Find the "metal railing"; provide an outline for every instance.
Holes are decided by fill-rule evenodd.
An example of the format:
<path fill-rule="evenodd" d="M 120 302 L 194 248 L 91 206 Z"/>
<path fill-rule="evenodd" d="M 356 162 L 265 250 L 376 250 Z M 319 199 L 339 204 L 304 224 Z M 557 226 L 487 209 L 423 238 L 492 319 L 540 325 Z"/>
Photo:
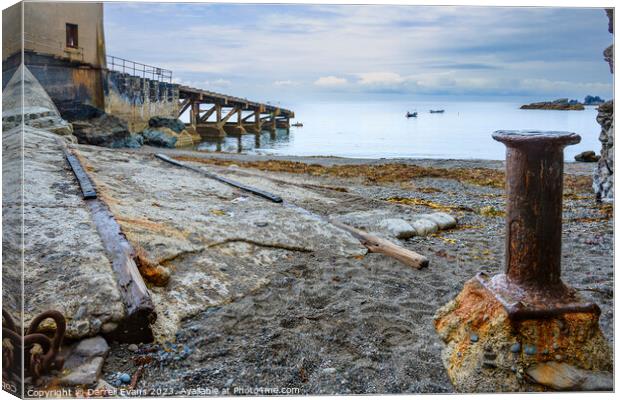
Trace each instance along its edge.
<path fill-rule="evenodd" d="M 135 76 L 139 76 L 161 82 L 165 82 L 172 83 L 172 71 L 170 70 L 141 63 L 114 56 L 107 55 L 107 66 L 109 70 L 125 73 Z"/>

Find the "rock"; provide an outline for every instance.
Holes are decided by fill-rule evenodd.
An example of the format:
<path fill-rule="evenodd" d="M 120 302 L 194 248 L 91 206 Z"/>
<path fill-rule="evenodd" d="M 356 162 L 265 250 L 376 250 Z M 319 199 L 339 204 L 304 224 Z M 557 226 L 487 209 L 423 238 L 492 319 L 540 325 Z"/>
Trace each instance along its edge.
<path fill-rule="evenodd" d="M 613 100 L 600 105 L 598 109 L 597 121 L 601 127 L 601 132 L 598 139 L 601 143 L 601 156 L 596 167 L 593 178 L 593 186 L 597 200 L 605 202 L 613 202 L 614 196 L 614 184 L 613 180 L 614 166 L 614 123 Z"/>
<path fill-rule="evenodd" d="M 85 362 L 72 368 L 65 366 L 65 368 L 72 369 L 70 373 L 60 379 L 60 384 L 69 386 L 82 385 L 93 385 L 97 383 L 100 377 L 104 361 L 104 357 L 95 357 L 85 361 Z"/>
<path fill-rule="evenodd" d="M 437 232 L 439 229 L 438 225 L 433 221 L 429 219 L 420 219 L 413 222 L 412 226 L 418 236 L 425 236 L 429 234 Z"/>
<path fill-rule="evenodd" d="M 150 118 L 148 122 L 149 127 L 154 128 L 159 128 L 164 127 L 172 130 L 177 133 L 181 133 L 185 128 L 185 124 L 179 119 L 171 117 L 156 116 Z"/>
<path fill-rule="evenodd" d="M 330 367 L 329 368 L 325 368 L 320 371 L 324 374 L 332 374 L 336 372 L 336 368 Z"/>
<path fill-rule="evenodd" d="M 120 375 L 119 378 L 121 382 L 127 384 L 131 382 L 131 376 L 129 374 L 125 373 L 124 373 Z"/>
<path fill-rule="evenodd" d="M 172 130 L 168 128 L 163 127 L 161 128 L 153 129 L 149 128 L 145 129 L 141 134 L 144 139 L 144 144 L 157 147 L 171 148 L 175 148 L 177 140 L 177 136 Z"/>
<path fill-rule="evenodd" d="M 604 202 L 613 202 L 614 196 L 614 180 L 613 176 L 614 168 L 614 122 L 613 99 L 599 106 L 598 110 L 597 121 L 601 127 L 601 132 L 598 139 L 601 143 L 600 159 L 594 173 L 593 182 L 593 187 L 597 200 Z M 604 52 L 604 58 L 609 63 L 610 73 L 614 74 L 614 47 L 612 43 Z M 613 34 L 613 9 L 605 9 L 609 21 L 608 26 L 609 32 Z"/>
<path fill-rule="evenodd" d="M 380 222 L 379 226 L 385 230 L 391 235 L 399 239 L 407 239 L 417 234 L 417 231 L 410 224 L 405 221 L 401 219 L 386 219 Z"/>
<path fill-rule="evenodd" d="M 84 357 L 91 357 L 100 356 L 105 357 L 109 351 L 109 347 L 106 340 L 100 336 L 96 336 L 96 337 L 85 339 L 79 342 L 79 344 L 73 349 L 72 354 L 73 355 Z"/>
<path fill-rule="evenodd" d="M 503 305 L 475 278 L 467 282 L 461 292 L 455 299 L 438 310 L 434 320 L 435 328 L 445 345 L 441 356 L 450 380 L 458 392 L 529 392 L 547 390 L 546 386 L 520 378 L 521 372 L 536 364 L 554 361 L 556 355 L 561 355 L 566 363 L 574 367 L 590 371 L 611 371 L 613 366 L 612 353 L 607 342 L 600 329 L 597 312 L 570 313 L 542 319 L 521 319 L 517 325 L 509 317 Z M 555 341 L 561 345 L 552 352 L 537 351 L 537 348 L 551 348 Z M 471 340 L 471 328 L 476 327 L 477 343 Z M 526 343 L 523 354 L 518 351 L 517 343 Z M 490 353 L 494 353 L 493 367 L 489 368 L 488 362 Z"/>
<path fill-rule="evenodd" d="M 73 121 L 74 134 L 78 139 L 78 143 L 114 148 L 128 147 L 128 145 L 135 146 L 135 140 L 133 140 L 126 123 L 117 117 L 107 114 L 103 114 L 98 117 L 87 120 Z"/>
<path fill-rule="evenodd" d="M 524 109 L 533 109 L 556 110 L 584 110 L 585 108 L 583 105 L 575 100 L 570 100 L 566 98 L 551 101 L 539 102 L 523 105 L 519 108 Z"/>
<path fill-rule="evenodd" d="M 581 162 L 597 162 L 600 158 L 600 156 L 596 155 L 594 151 L 585 151 L 583 152 L 578 154 L 574 157 L 576 161 Z"/>
<path fill-rule="evenodd" d="M 144 143 L 144 139 L 142 135 L 138 134 L 131 134 L 129 138 L 127 139 L 126 143 L 126 147 L 131 148 L 140 148 Z"/>
<path fill-rule="evenodd" d="M 605 101 L 601 98 L 598 96 L 594 96 L 589 95 L 585 96 L 583 104 L 586 105 L 598 105 L 604 103 Z"/>
<path fill-rule="evenodd" d="M 135 344 L 131 344 L 128 346 L 128 350 L 135 353 L 136 352 L 139 350 L 138 346 Z"/>
<path fill-rule="evenodd" d="M 457 220 L 449 214 L 441 212 L 437 212 L 432 214 L 424 215 L 420 215 L 421 219 L 427 219 L 435 223 L 441 230 L 446 229 L 454 228 L 457 224 Z"/>
<path fill-rule="evenodd" d="M 555 390 L 572 391 L 609 391 L 613 390 L 613 374 L 609 372 L 599 371 L 589 371 L 575 367 L 569 364 L 553 361 L 536 364 L 525 371 L 528 377 L 540 384 Z"/>

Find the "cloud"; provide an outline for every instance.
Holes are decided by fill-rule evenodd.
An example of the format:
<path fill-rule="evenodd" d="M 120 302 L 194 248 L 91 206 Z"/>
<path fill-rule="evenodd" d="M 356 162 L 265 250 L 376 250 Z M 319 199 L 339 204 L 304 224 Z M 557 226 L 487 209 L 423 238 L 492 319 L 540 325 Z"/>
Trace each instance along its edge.
<path fill-rule="evenodd" d="M 348 82 L 346 78 L 342 78 L 331 75 L 327 76 L 321 77 L 314 82 L 314 85 L 318 86 L 327 87 L 340 87 L 346 85 Z"/>
<path fill-rule="evenodd" d="M 438 7 L 370 5 L 198 4 L 168 3 L 164 5 L 105 2 L 105 37 L 109 54 L 173 70 L 173 76 L 206 88 L 210 86 L 226 87 L 226 93 L 255 100 L 274 99 L 285 101 L 285 96 L 306 98 L 332 96 L 335 91 L 354 99 L 361 93 L 405 93 L 415 95 L 440 94 L 474 94 L 497 95 L 516 93 L 531 95 L 561 91 L 564 97 L 582 97 L 587 93 L 607 98 L 612 95 L 612 76 L 600 53 L 614 40 L 607 30 L 607 19 L 602 9 L 549 7 L 545 8 L 508 7 Z M 160 35 L 161 26 L 176 34 Z"/>
<path fill-rule="evenodd" d="M 357 74 L 359 78 L 359 84 L 364 85 L 397 85 L 403 83 L 406 79 L 397 73 L 391 72 L 369 72 L 367 73 L 361 73 Z"/>
<path fill-rule="evenodd" d="M 295 86 L 299 85 L 299 82 L 291 80 L 277 80 L 272 83 L 276 86 Z"/>

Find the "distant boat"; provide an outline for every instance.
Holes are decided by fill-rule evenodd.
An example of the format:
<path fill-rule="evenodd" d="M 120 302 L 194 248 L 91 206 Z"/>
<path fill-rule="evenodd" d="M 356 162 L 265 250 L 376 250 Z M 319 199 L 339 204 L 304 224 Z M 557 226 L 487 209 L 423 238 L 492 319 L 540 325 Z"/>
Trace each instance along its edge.
<path fill-rule="evenodd" d="M 418 113 L 416 112 L 410 113 L 412 112 L 407 112 L 406 117 L 406 118 L 410 118 L 414 117 L 414 118 L 418 116 Z"/>
<path fill-rule="evenodd" d="M 296 127 L 303 127 L 303 123 L 301 122 L 297 122 L 292 124 L 291 125 L 291 126 Z"/>
<path fill-rule="evenodd" d="M 430 113 L 443 113 L 446 111 L 442 109 L 439 110 L 430 110 Z"/>

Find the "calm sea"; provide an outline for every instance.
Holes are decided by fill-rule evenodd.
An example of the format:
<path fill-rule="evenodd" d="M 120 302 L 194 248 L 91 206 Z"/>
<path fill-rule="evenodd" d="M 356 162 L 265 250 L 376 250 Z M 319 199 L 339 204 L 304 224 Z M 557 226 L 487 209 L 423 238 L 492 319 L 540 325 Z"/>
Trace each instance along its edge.
<path fill-rule="evenodd" d="M 203 142 L 197 148 L 202 150 L 267 154 L 310 156 L 333 156 L 363 158 L 426 158 L 483 159 L 504 160 L 506 151 L 503 145 L 492 140 L 491 132 L 502 129 L 528 129 L 570 131 L 581 135 L 582 142 L 565 150 L 565 159 L 572 161 L 575 154 L 587 150 L 600 151 L 598 139 L 600 128 L 596 121 L 596 107 L 588 107 L 582 111 L 519 110 L 519 103 L 477 102 L 445 102 L 441 103 L 421 102 L 402 103 L 385 102 L 381 103 L 318 103 L 289 105 L 296 113 L 296 121 L 304 123 L 302 128 L 291 127 L 290 131 L 278 130 L 275 136 L 266 131 L 259 135 L 247 135 Z M 418 111 L 418 118 L 405 118 L 406 111 Z M 430 114 L 429 109 L 445 109 L 444 114 Z"/>

